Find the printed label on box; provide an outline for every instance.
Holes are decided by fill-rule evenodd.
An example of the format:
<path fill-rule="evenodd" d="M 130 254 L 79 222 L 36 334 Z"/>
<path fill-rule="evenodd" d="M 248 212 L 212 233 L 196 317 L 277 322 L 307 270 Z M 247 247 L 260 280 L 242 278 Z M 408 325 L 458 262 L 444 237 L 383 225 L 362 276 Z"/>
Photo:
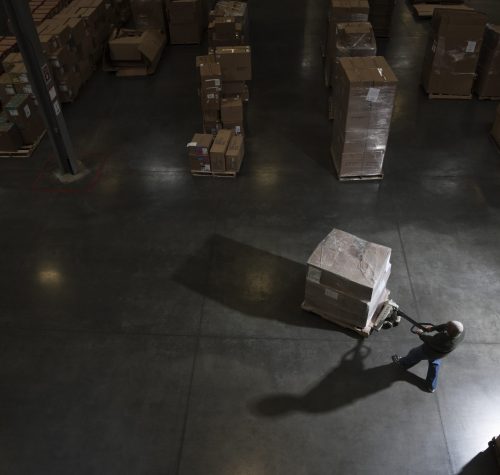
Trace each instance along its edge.
<path fill-rule="evenodd" d="M 309 267 L 307 277 L 311 282 L 318 283 L 320 282 L 321 274 L 321 270 L 313 267 Z"/>
<path fill-rule="evenodd" d="M 208 153 L 208 149 L 205 147 L 203 147 L 202 150 L 202 154 L 207 155 Z"/>
<path fill-rule="evenodd" d="M 198 146 L 197 145 L 197 142 L 191 142 L 187 144 L 187 148 L 194 147 Z"/>
<path fill-rule="evenodd" d="M 6 86 L 5 90 L 8 95 L 15 95 L 15 90 L 13 86 L 7 85 L 9 86 Z"/>
<path fill-rule="evenodd" d="M 325 289 L 325 296 L 332 298 L 336 300 L 338 297 L 338 293 L 330 289 Z"/>
<path fill-rule="evenodd" d="M 28 118 L 31 116 L 31 111 L 28 105 L 27 104 L 24 108 L 24 113 L 27 119 Z"/>
<path fill-rule="evenodd" d="M 17 110 L 10 110 L 9 113 L 12 116 L 19 116 L 19 114 Z"/>
<path fill-rule="evenodd" d="M 476 45 L 476 41 L 468 41 L 467 43 L 466 52 L 469 53 L 473 53 L 475 51 Z"/>
<path fill-rule="evenodd" d="M 240 134 L 241 132 L 241 127 L 239 126 L 235 126 L 235 132 L 236 134 Z"/>
<path fill-rule="evenodd" d="M 366 100 L 370 102 L 377 102 L 380 91 L 380 89 L 378 88 L 369 88 L 368 93 L 366 97 Z"/>
<path fill-rule="evenodd" d="M 210 164 L 203 164 L 202 169 L 204 171 L 210 172 L 211 170 Z"/>
<path fill-rule="evenodd" d="M 27 94 L 32 94 L 33 92 L 31 87 L 32 86 L 28 84 L 23 87 L 23 91 Z"/>

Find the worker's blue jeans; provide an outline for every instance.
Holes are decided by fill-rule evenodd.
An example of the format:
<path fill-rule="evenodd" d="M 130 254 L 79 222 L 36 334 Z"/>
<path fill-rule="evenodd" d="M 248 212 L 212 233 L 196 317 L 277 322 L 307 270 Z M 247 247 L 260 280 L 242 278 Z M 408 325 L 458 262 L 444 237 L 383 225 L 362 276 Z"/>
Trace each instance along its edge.
<path fill-rule="evenodd" d="M 438 375 L 441 363 L 441 357 L 435 355 L 432 351 L 428 350 L 424 344 L 423 344 L 418 347 L 411 349 L 407 356 L 403 357 L 399 360 L 400 364 L 406 369 L 409 369 L 423 360 L 428 360 L 428 370 L 426 380 L 428 386 L 434 390 L 437 388 Z"/>

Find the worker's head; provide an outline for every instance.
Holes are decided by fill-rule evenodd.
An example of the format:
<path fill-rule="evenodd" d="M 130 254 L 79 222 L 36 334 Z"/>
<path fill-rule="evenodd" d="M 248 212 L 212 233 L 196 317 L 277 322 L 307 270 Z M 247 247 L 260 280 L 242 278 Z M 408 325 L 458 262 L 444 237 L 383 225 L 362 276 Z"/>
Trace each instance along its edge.
<path fill-rule="evenodd" d="M 461 322 L 457 321 L 449 321 L 447 324 L 447 330 L 448 334 L 452 337 L 455 337 L 459 335 L 463 332 L 464 328 L 463 324 Z"/>

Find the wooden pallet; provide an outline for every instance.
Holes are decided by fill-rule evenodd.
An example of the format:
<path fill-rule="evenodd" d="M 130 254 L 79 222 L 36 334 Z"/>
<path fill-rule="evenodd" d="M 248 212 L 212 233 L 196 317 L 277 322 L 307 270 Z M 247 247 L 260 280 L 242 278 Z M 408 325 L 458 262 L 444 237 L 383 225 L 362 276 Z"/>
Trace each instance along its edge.
<path fill-rule="evenodd" d="M 379 181 L 383 179 L 384 178 L 384 174 L 376 174 L 378 175 L 358 176 L 344 176 L 342 177 L 337 175 L 338 180 L 342 182 L 347 182 L 368 181 Z"/>
<path fill-rule="evenodd" d="M 305 301 L 301 304 L 301 308 L 305 311 L 313 313 L 325 319 L 326 320 L 343 328 L 351 330 L 364 337 L 368 337 L 372 331 L 373 325 L 371 322 L 364 328 L 359 327 L 355 326 L 326 314 L 320 310 L 315 307 L 311 306 Z"/>
<path fill-rule="evenodd" d="M 15 151 L 0 151 L 0 158 L 27 158 L 31 157 L 34 152 L 39 145 L 46 133 L 45 130 L 40 137 L 31 145 L 26 145 Z"/>
<path fill-rule="evenodd" d="M 473 98 L 472 94 L 463 96 L 459 95 L 443 94 L 428 93 L 429 100 L 430 99 L 453 100 L 469 100 Z"/>
<path fill-rule="evenodd" d="M 229 178 L 236 178 L 238 174 L 238 171 L 225 171 L 221 172 L 195 171 L 190 171 L 193 176 L 204 177 L 208 177 Z"/>

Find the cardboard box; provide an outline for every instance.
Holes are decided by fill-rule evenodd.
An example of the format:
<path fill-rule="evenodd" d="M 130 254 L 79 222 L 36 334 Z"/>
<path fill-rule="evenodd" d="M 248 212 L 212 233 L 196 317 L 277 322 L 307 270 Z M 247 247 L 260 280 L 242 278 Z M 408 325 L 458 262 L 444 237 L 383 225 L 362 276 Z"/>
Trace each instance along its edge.
<path fill-rule="evenodd" d="M 307 280 L 315 284 L 320 284 L 351 298 L 371 302 L 376 296 L 377 291 L 390 269 L 390 263 L 391 249 L 387 247 L 366 241 L 353 235 L 334 228 L 329 234 L 317 247 L 307 262 L 308 266 Z"/>
<path fill-rule="evenodd" d="M 136 30 L 123 29 L 119 30 L 114 30 L 108 43 L 108 48 L 104 58 L 103 65 L 103 70 L 116 72 L 118 76 L 143 76 L 153 74 L 156 70 L 166 43 L 165 34 L 158 30 L 150 30 L 144 31 Z M 112 58 L 122 58 L 120 60 Z"/>
<path fill-rule="evenodd" d="M 200 171 L 209 172 L 211 171 L 210 156 L 210 151 L 214 138 L 212 134 L 195 134 L 190 143 L 187 144 L 188 154 L 190 162 L 191 171 Z"/>
<path fill-rule="evenodd" d="M 226 169 L 225 155 L 233 135 L 232 131 L 223 129 L 218 131 L 210 150 L 210 157 L 212 172 L 216 172 L 225 171 Z"/>
<path fill-rule="evenodd" d="M 370 22 L 349 22 L 347 23 L 336 23 L 335 43 L 332 50 L 328 52 L 325 64 L 325 82 L 327 86 L 334 87 L 335 81 L 335 69 L 338 58 L 342 57 L 367 56 L 376 56 L 376 52 L 377 48 L 375 36 Z"/>
<path fill-rule="evenodd" d="M 339 58 L 338 79 L 334 93 L 334 117 L 332 143 L 331 150 L 333 162 L 339 177 L 366 176 L 381 175 L 396 93 L 397 79 L 389 66 L 383 57 L 347 57 Z"/>
<path fill-rule="evenodd" d="M 479 97 L 500 98 L 500 25 L 487 24 L 478 62 L 476 80 L 474 84 L 474 90 Z"/>
<path fill-rule="evenodd" d="M 196 56 L 196 68 L 201 68 L 199 67 L 203 64 L 210 63 L 214 63 L 216 62 L 215 55 L 203 55 L 199 56 Z"/>
<path fill-rule="evenodd" d="M 131 0 L 130 3 L 132 15 L 136 29 L 144 31 L 151 30 L 158 30 L 165 31 L 166 24 L 165 19 L 165 10 L 163 0 Z"/>
<path fill-rule="evenodd" d="M 33 144 L 41 135 L 45 129 L 44 124 L 38 112 L 38 110 L 32 98 L 27 95 L 16 95 L 6 104 L 5 109 L 10 121 L 18 126 L 25 144 Z"/>
<path fill-rule="evenodd" d="M 251 48 L 248 46 L 236 46 L 234 47 L 217 47 L 215 52 L 216 60 L 220 63 L 223 77 L 223 81 L 247 81 L 252 79 Z"/>
<path fill-rule="evenodd" d="M 226 171 L 239 171 L 244 157 L 244 139 L 242 135 L 238 135 L 232 137 L 226 152 Z"/>
<path fill-rule="evenodd" d="M 5 72 L 8 72 L 14 67 L 18 64 L 24 62 L 21 53 L 9 53 L 2 61 L 2 65 Z"/>
<path fill-rule="evenodd" d="M 17 126 L 13 123 L 5 122 L 0 122 L 0 152 L 11 152 L 16 151 L 23 146 L 23 140 L 20 131 Z"/>
<path fill-rule="evenodd" d="M 439 95 L 449 95 L 469 97 L 471 94 L 487 19 L 486 15 L 475 11 L 436 9 L 432 21 L 432 35 L 428 45 L 424 62 L 422 77 L 422 84 L 427 93 Z"/>
<path fill-rule="evenodd" d="M 4 74 L 0 75 L 0 100 L 4 105 L 10 98 L 16 94 L 15 88 L 8 74 L 4 73 Z"/>
<path fill-rule="evenodd" d="M 223 98 L 221 102 L 221 117 L 223 124 L 243 124 L 243 104 L 241 98 Z"/>
<path fill-rule="evenodd" d="M 222 78 L 220 63 L 210 62 L 200 64 L 199 70 L 200 74 L 200 88 L 201 86 L 200 94 L 203 110 L 219 110 L 221 102 Z"/>

